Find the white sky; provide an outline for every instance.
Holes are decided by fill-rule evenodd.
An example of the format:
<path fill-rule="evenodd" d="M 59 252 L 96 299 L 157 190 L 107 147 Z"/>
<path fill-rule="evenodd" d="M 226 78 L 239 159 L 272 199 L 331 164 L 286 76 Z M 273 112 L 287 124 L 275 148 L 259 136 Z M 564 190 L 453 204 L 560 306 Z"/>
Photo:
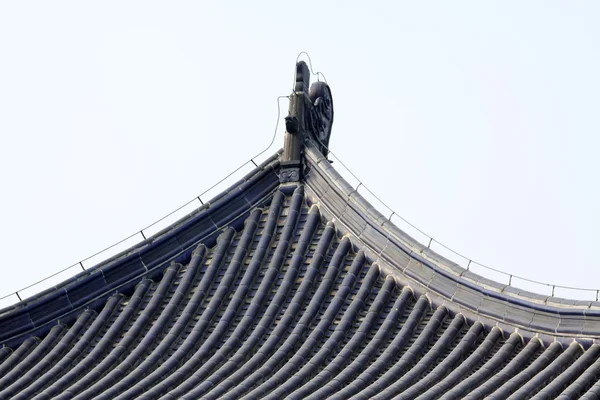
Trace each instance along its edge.
<path fill-rule="evenodd" d="M 336 114 L 331 149 L 380 197 L 398 213 L 441 242 L 478 261 L 510 273 L 558 284 L 600 288 L 597 253 L 600 221 L 599 159 L 600 61 L 600 3 L 594 2 L 280 2 L 161 2 L 12 2 L 0 3 L 0 92 L 1 264 L 0 297 L 66 267 L 139 230 L 199 194 L 269 144 L 277 118 L 276 96 L 290 94 L 296 56 L 302 49 L 310 52 L 315 70 L 324 72 L 333 91 Z M 282 125 L 269 155 L 283 144 Z M 520 285 L 549 294 L 548 288 Z M 558 295 L 572 297 L 576 294 L 556 289 Z M 284 99 L 281 118 L 288 112 Z M 42 287 L 23 292 L 30 296 Z"/>

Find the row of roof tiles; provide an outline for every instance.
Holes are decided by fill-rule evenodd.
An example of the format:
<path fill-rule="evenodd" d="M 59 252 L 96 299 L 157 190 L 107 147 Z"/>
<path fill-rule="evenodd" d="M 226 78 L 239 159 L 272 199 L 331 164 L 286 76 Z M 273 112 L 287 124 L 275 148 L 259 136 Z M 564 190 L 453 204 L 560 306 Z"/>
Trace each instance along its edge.
<path fill-rule="evenodd" d="M 468 318 L 444 305 L 436 305 L 374 262 L 357 241 L 342 235 L 334 222 L 327 222 L 299 185 L 294 191 L 275 191 L 265 202 L 249 211 L 239 229 L 223 226 L 213 247 L 198 242 L 187 259 L 171 263 L 156 280 L 142 279 L 129 295 L 115 294 L 107 298 L 101 309 L 82 311 L 72 325 L 55 324 L 43 338 L 29 337 L 14 352 L 7 348 L 0 349 L 0 398 L 28 399 L 149 398 L 175 399 L 210 398 L 278 399 L 282 398 L 443 399 L 599 398 L 600 346 L 554 342 L 548 345 L 536 337 L 524 340 L 522 335 Z"/>

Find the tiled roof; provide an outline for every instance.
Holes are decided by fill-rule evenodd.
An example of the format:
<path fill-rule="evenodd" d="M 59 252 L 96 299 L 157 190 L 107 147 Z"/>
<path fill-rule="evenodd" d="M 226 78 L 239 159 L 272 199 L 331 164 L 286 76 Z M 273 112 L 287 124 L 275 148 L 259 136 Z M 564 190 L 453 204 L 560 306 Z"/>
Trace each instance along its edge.
<path fill-rule="evenodd" d="M 198 398 L 335 399 L 524 399 L 600 399 L 600 345 L 595 343 L 600 331 L 600 304 L 543 298 L 486 280 L 438 256 L 397 229 L 342 179 L 320 152 L 309 146 L 305 153 L 306 173 L 301 182 L 280 184 L 278 153 L 207 205 L 150 239 L 54 288 L 0 312 L 0 399 L 194 399 Z"/>

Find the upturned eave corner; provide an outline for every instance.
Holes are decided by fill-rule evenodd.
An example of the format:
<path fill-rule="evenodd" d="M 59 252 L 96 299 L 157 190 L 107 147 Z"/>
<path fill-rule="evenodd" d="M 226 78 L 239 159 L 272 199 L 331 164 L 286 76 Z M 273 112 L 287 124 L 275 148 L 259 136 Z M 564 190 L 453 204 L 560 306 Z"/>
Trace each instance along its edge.
<path fill-rule="evenodd" d="M 284 148 L 281 160 L 280 183 L 299 182 L 303 178 L 304 166 L 303 158 L 305 147 L 308 142 L 317 147 L 322 154 L 327 157 L 334 115 L 332 95 L 329 86 L 326 82 L 317 81 L 310 85 L 310 71 L 307 64 L 303 61 L 298 61 L 296 65 L 294 89 L 291 95 L 288 115 L 285 119 L 286 125 L 286 130 L 284 138 Z"/>

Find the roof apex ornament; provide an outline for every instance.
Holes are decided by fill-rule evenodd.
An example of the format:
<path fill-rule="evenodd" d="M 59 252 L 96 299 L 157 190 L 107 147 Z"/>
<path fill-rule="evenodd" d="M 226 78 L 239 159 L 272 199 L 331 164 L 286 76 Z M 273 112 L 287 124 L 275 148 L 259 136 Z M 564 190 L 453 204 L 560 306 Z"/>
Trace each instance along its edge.
<path fill-rule="evenodd" d="M 320 81 L 314 82 L 309 89 L 310 71 L 305 61 L 298 61 L 296 66 L 294 90 L 290 98 L 289 115 L 285 118 L 286 124 L 286 131 L 284 141 L 284 150 L 281 162 L 280 182 L 298 182 L 302 176 L 302 158 L 306 142 L 310 142 L 319 149 L 323 155 L 327 157 L 334 115 L 332 94 L 328 84 Z"/>

